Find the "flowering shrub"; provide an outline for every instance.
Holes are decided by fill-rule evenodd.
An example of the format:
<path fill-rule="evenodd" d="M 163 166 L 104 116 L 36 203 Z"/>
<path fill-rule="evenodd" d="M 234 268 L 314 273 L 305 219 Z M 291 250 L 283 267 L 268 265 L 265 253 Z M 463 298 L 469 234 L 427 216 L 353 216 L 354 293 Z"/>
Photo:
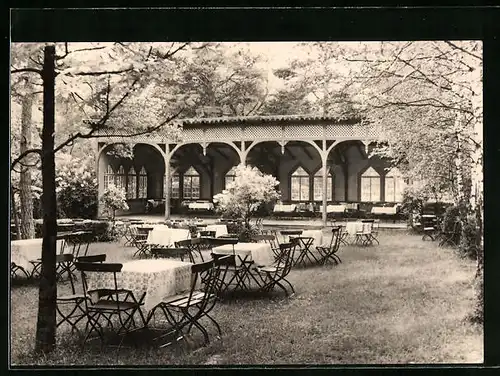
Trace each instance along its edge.
<path fill-rule="evenodd" d="M 58 209 L 60 212 L 60 216 L 71 218 L 92 218 L 96 216 L 97 212 L 97 181 L 94 168 L 93 160 L 89 158 L 84 159 L 74 158 L 69 155 L 62 155 L 57 159 L 56 182 L 56 190 L 58 202 Z"/>
<path fill-rule="evenodd" d="M 280 198 L 280 195 L 275 188 L 279 183 L 273 176 L 264 174 L 257 168 L 241 164 L 236 168 L 234 181 L 228 184 L 227 189 L 221 193 L 214 196 L 214 201 L 217 206 L 217 211 L 227 217 L 242 219 L 248 224 L 250 219 L 256 213 L 261 205 L 274 202 Z"/>
<path fill-rule="evenodd" d="M 103 204 L 105 209 L 114 221 L 116 210 L 128 210 L 129 207 L 126 201 L 126 193 L 124 189 L 114 186 L 112 183 L 104 192 L 100 198 L 101 203 Z"/>

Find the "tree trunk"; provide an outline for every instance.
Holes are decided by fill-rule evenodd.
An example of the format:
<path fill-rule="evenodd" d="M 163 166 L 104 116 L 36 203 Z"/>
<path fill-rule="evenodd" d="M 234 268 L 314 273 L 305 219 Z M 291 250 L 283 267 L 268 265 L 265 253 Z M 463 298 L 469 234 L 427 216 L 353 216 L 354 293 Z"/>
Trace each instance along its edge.
<path fill-rule="evenodd" d="M 20 208 L 21 212 L 20 231 L 20 239 L 30 239 L 34 238 L 35 234 L 33 215 L 33 199 L 31 187 L 32 182 L 31 175 L 31 167 L 26 167 L 22 166 L 20 174 L 20 181 L 19 185 L 20 195 Z M 31 148 L 31 135 L 33 96 L 33 89 L 32 85 L 26 77 L 24 87 L 24 95 L 22 101 L 21 126 L 20 154 Z M 29 158 L 25 158 L 28 162 L 29 165 Z"/>
<path fill-rule="evenodd" d="M 56 300 L 57 296 L 56 273 L 56 243 L 57 229 L 56 212 L 57 208 L 55 186 L 54 134 L 55 126 L 55 105 L 54 100 L 55 78 L 55 45 L 44 47 L 44 63 L 42 76 L 43 80 L 43 120 L 42 143 L 42 174 L 43 194 L 42 198 L 43 218 L 43 234 L 41 278 L 39 286 L 39 295 L 38 318 L 37 322 L 35 352 L 51 353 L 55 346 L 56 324 Z"/>
<path fill-rule="evenodd" d="M 19 230 L 20 232 L 19 226 L 19 222 L 15 200 L 15 195 L 14 188 L 11 183 L 10 187 L 11 199 L 11 214 L 14 220 L 14 228 L 16 235 L 15 239 L 19 239 Z"/>

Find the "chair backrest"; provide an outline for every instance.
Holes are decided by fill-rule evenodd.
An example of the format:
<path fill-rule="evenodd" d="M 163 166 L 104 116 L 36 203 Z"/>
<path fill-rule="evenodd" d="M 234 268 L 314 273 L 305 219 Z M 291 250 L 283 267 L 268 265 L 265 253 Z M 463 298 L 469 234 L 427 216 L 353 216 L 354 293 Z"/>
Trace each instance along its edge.
<path fill-rule="evenodd" d="M 213 238 L 215 239 L 211 239 L 210 242 L 212 245 L 213 246 L 218 246 L 222 245 L 231 244 L 233 245 L 238 243 L 239 239 L 235 238 Z"/>
<path fill-rule="evenodd" d="M 151 248 L 151 254 L 156 258 L 180 258 L 181 261 L 184 261 L 185 258 L 188 258 L 190 262 L 194 263 L 194 257 L 191 252 L 189 248 L 184 247 L 182 248 Z"/>
<path fill-rule="evenodd" d="M 97 255 L 83 256 L 77 257 L 77 262 L 96 262 L 101 263 L 106 261 L 107 254 L 99 254 Z"/>
<path fill-rule="evenodd" d="M 113 298 L 119 301 L 119 290 L 117 280 L 117 273 L 121 272 L 123 265 L 120 263 L 104 263 L 82 262 L 75 262 L 74 264 L 76 269 L 80 271 L 82 284 L 83 288 L 84 296 L 87 297 L 89 292 L 88 289 L 87 276 L 88 278 L 88 272 L 101 273 L 113 273 L 113 289 L 107 288 L 104 290 L 110 295 L 114 295 Z M 88 310 L 88 299 L 85 299 L 85 304 Z"/>
<path fill-rule="evenodd" d="M 189 248 L 193 243 L 191 239 L 186 239 L 184 240 L 177 241 L 173 244 L 175 244 L 175 247 L 180 248 Z"/>
<path fill-rule="evenodd" d="M 217 295 L 219 269 L 215 267 L 214 259 L 206 262 L 198 263 L 193 264 L 191 268 L 192 274 L 191 283 L 191 287 L 187 303 L 189 305 L 192 300 L 193 293 L 200 288 L 201 283 L 201 288 L 205 293 L 200 302 L 196 304 L 197 308 L 203 311 L 208 303 L 210 295 Z"/>
<path fill-rule="evenodd" d="M 368 234 L 371 233 L 373 225 L 373 222 L 371 221 L 362 221 L 362 231 L 364 234 Z"/>
<path fill-rule="evenodd" d="M 342 232 L 342 230 L 341 226 L 336 226 L 332 227 L 332 237 L 330 243 L 329 248 L 335 252 L 337 251 L 340 245 L 340 241 Z"/>
<path fill-rule="evenodd" d="M 280 256 L 276 264 L 276 273 L 283 277 L 287 275 L 290 271 L 293 264 L 295 250 L 299 243 L 299 242 L 296 238 L 292 238 L 289 243 L 283 243 L 279 245 L 280 252 Z"/>

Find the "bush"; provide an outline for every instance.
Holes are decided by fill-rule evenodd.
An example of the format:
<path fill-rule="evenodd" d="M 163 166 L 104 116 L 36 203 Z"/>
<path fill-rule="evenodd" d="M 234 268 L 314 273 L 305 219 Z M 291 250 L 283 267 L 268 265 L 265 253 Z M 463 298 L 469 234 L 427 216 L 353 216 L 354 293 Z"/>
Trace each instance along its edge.
<path fill-rule="evenodd" d="M 100 199 L 104 207 L 111 219 L 114 219 L 116 210 L 129 210 L 129 207 L 126 201 L 126 193 L 124 189 L 114 186 L 112 183 L 104 192 Z"/>
<path fill-rule="evenodd" d="M 56 181 L 57 186 L 56 188 L 58 203 L 58 217 L 80 218 L 84 218 L 88 219 L 95 218 L 97 214 L 97 181 L 92 161 L 90 158 L 85 159 L 73 158 L 70 156 L 64 156 L 58 159 L 58 165 Z"/>
<path fill-rule="evenodd" d="M 462 256 L 472 259 L 476 259 L 477 255 L 477 251 L 480 243 L 480 235 L 477 228 L 477 221 L 474 217 L 470 217 L 464 227 L 462 232 L 462 236 L 460 240 L 459 249 Z"/>

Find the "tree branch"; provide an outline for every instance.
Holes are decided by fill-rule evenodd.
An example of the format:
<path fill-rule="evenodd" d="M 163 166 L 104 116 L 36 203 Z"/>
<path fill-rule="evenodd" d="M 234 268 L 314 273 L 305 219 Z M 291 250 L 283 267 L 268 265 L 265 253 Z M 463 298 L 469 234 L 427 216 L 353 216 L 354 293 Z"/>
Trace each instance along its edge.
<path fill-rule="evenodd" d="M 27 72 L 36 73 L 40 75 L 42 75 L 42 70 L 37 69 L 33 68 L 21 68 L 19 69 L 15 69 L 11 70 L 11 74 Z"/>
<path fill-rule="evenodd" d="M 110 71 L 103 71 L 85 72 L 69 73 L 68 76 L 96 76 L 108 74 L 120 74 L 129 72 L 135 70 L 133 69 L 135 68 L 131 67 L 129 68 L 120 70 Z"/>
<path fill-rule="evenodd" d="M 43 152 L 41 149 L 37 148 L 33 149 L 29 149 L 20 154 L 19 156 L 14 159 L 11 163 L 10 169 L 13 170 L 16 165 L 25 157 L 30 154 L 31 154 L 35 153 L 40 155 L 40 157 L 42 156 Z"/>
<path fill-rule="evenodd" d="M 460 47 L 453 43 L 445 40 L 444 42 L 451 46 L 452 47 L 461 51 L 475 58 L 481 60 L 479 61 L 483 61 L 483 59 L 482 57 L 472 53 L 468 51 L 461 47 Z"/>

